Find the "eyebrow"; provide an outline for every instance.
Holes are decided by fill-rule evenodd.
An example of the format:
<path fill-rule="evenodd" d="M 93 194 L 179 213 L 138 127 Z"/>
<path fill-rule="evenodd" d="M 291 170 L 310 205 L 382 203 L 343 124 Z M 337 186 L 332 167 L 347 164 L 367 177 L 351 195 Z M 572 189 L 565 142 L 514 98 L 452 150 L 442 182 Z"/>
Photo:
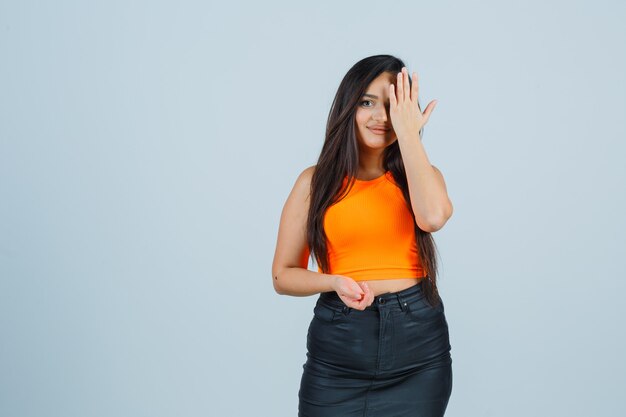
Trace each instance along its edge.
<path fill-rule="evenodd" d="M 373 98 L 378 99 L 379 97 L 375 95 L 367 93 L 363 94 L 364 98 L 365 96 Z"/>

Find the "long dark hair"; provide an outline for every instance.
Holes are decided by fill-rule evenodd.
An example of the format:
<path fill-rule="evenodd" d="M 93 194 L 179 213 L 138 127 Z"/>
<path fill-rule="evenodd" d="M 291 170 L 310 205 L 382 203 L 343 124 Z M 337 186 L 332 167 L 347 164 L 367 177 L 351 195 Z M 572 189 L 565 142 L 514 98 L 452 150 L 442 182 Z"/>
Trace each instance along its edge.
<path fill-rule="evenodd" d="M 360 60 L 347 72 L 340 84 L 330 109 L 326 127 L 325 140 L 311 180 L 310 203 L 307 224 L 307 239 L 311 255 L 324 273 L 329 273 L 329 262 L 327 250 L 327 238 L 323 225 L 324 215 L 328 207 L 343 198 L 351 188 L 357 173 L 359 162 L 358 144 L 355 129 L 355 117 L 357 106 L 370 83 L 382 73 L 389 72 L 394 75 L 401 71 L 404 64 L 402 60 L 390 55 L 375 55 Z M 436 246 L 431 234 L 420 229 L 415 222 L 415 217 L 410 202 L 410 197 L 405 170 L 397 139 L 383 151 L 383 166 L 386 171 L 390 171 L 403 194 L 405 201 L 414 221 L 415 233 L 419 256 L 426 273 L 426 278 L 422 281 L 425 297 L 433 307 L 439 304 L 439 296 L 437 286 L 437 253 Z M 347 186 L 344 190 L 340 189 L 346 174 L 349 179 Z M 412 84 L 411 76 L 408 83 Z"/>

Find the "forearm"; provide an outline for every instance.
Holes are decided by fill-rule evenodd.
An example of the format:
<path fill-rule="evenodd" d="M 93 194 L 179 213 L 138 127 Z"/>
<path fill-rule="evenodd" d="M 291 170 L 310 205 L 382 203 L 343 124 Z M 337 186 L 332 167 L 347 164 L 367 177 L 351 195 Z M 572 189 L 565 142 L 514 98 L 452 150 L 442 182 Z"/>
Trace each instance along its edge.
<path fill-rule="evenodd" d="M 422 141 L 418 138 L 398 138 L 399 145 L 406 173 L 411 203 L 418 225 L 424 230 L 431 228 L 441 222 L 441 218 L 446 218 L 450 204 L 445 185 L 440 179 L 437 173 L 430 162 L 423 146 Z"/>
<path fill-rule="evenodd" d="M 321 273 L 298 267 L 288 267 L 279 270 L 273 274 L 273 280 L 274 288 L 277 293 L 282 295 L 301 296 L 308 296 L 323 292 L 335 291 L 332 285 L 334 279 L 333 275 Z"/>

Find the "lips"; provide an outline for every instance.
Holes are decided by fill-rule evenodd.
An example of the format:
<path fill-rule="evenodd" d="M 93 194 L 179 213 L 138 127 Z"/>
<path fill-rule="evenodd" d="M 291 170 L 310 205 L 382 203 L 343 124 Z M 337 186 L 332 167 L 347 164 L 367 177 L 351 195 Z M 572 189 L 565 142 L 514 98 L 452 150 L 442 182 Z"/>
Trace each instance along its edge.
<path fill-rule="evenodd" d="M 389 130 L 389 129 L 374 127 L 370 127 L 369 129 L 373 132 L 377 134 L 384 134 L 388 132 Z"/>

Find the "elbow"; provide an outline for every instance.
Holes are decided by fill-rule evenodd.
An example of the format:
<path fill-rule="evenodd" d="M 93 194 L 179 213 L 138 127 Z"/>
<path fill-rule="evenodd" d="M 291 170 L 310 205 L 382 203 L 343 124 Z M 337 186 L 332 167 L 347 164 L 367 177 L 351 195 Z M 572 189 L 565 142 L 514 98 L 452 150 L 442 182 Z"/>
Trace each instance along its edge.
<path fill-rule="evenodd" d="M 282 290 L 280 287 L 280 286 L 277 281 L 277 277 L 275 276 L 273 276 L 273 286 L 275 293 L 279 295 L 283 295 Z"/>
<path fill-rule="evenodd" d="M 433 216 L 429 218 L 427 222 L 425 222 L 425 228 L 419 227 L 424 231 L 429 233 L 433 233 L 441 229 L 447 222 L 451 216 L 453 209 L 450 203 L 445 210 L 437 216 Z"/>
<path fill-rule="evenodd" d="M 442 226 L 439 226 L 439 224 L 434 222 L 429 222 L 425 224 L 418 224 L 418 227 L 423 231 L 427 233 L 433 233 L 439 230 Z"/>
<path fill-rule="evenodd" d="M 429 233 L 433 233 L 438 231 L 439 230 L 445 225 L 445 221 L 440 220 L 437 220 L 429 222 L 429 225 L 425 231 Z"/>
<path fill-rule="evenodd" d="M 273 287 L 275 292 L 280 295 L 284 295 L 284 292 L 282 287 L 281 286 L 281 280 L 278 278 L 281 274 L 281 270 L 274 270 L 273 268 L 272 273 L 272 277 Z"/>
<path fill-rule="evenodd" d="M 426 220 L 421 219 L 416 216 L 415 218 L 415 222 L 419 229 L 425 232 L 430 233 L 431 233 L 437 230 L 436 227 L 436 222 L 433 221 L 433 217 Z"/>

